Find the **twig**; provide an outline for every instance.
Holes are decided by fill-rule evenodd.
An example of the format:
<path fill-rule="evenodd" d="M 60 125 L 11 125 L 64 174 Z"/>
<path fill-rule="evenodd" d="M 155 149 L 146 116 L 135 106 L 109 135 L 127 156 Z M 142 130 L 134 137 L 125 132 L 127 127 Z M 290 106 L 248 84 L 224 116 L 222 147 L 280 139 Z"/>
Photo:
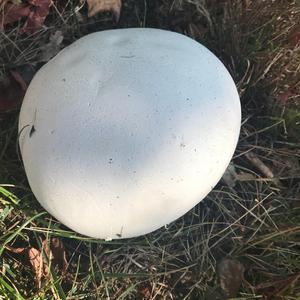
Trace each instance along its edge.
<path fill-rule="evenodd" d="M 269 179 L 273 179 L 272 180 L 276 186 L 280 186 L 280 182 L 279 182 L 278 178 L 274 178 L 274 175 L 271 169 L 267 166 L 252 152 L 247 152 L 246 154 L 245 152 L 245 157 L 264 175 Z"/>

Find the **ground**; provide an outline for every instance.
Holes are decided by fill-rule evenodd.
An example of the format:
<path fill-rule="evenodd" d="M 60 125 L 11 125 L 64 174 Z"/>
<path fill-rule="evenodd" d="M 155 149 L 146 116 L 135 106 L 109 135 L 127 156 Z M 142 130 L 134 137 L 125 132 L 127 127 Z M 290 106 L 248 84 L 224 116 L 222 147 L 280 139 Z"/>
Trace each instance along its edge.
<path fill-rule="evenodd" d="M 296 0 L 239 1 L 235 0 L 146 0 L 142 1 L 124 0 L 119 21 L 109 13 L 101 13 L 88 18 L 87 3 L 74 0 L 55 1 L 42 27 L 35 32 L 22 34 L 25 19 L 6 25 L 0 32 L 0 166 L 0 299 L 227 299 L 300 299 L 300 128 L 300 78 L 300 3 Z M 26 86 L 36 71 L 60 49 L 88 33 L 110 28 L 122 28 L 126 27 L 156 27 L 183 33 L 204 44 L 222 60 L 234 78 L 240 94 L 243 113 L 242 127 L 238 146 L 226 176 L 202 202 L 177 221 L 153 233 L 138 238 L 108 242 L 82 237 L 57 222 L 39 206 L 28 186 L 17 145 L 18 135 L 17 131 L 18 111 Z M 0 13 L 3 14 L 3 3 L 8 2 L 1 0 Z"/>

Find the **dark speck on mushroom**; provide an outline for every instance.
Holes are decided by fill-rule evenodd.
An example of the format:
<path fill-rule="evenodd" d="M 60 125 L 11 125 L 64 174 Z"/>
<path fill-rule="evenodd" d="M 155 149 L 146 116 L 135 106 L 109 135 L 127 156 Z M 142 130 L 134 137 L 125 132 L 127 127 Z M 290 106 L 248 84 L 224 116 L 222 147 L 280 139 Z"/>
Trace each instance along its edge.
<path fill-rule="evenodd" d="M 36 130 L 33 124 L 32 126 L 29 133 L 29 137 L 33 137 L 32 136 L 35 132 Z"/>
<path fill-rule="evenodd" d="M 116 234 L 116 237 L 117 235 L 120 239 L 122 236 L 123 230 L 123 226 L 122 226 L 119 233 Z"/>
<path fill-rule="evenodd" d="M 111 157 L 109 160 L 109 164 L 112 164 L 113 163 L 113 159 Z"/>

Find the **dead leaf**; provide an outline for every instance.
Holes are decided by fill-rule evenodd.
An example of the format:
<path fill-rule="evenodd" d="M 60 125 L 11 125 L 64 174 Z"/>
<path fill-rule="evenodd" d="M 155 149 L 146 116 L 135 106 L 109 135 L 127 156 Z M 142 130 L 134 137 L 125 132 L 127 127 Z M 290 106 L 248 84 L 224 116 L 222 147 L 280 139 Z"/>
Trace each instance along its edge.
<path fill-rule="evenodd" d="M 43 24 L 47 15 L 52 4 L 52 0 L 29 0 L 25 2 L 16 4 L 11 1 L 7 1 L 1 6 L 0 11 L 0 29 L 3 29 L 5 25 L 13 23 L 20 20 L 25 17 L 26 21 L 21 32 L 29 34 L 34 32 L 40 28 Z"/>
<path fill-rule="evenodd" d="M 285 104 L 291 99 L 295 97 L 299 94 L 296 88 L 294 87 L 289 87 L 287 90 L 282 93 L 278 95 L 278 99 L 284 104 Z"/>
<path fill-rule="evenodd" d="M 91 17 L 101 12 L 111 12 L 118 23 L 120 16 L 122 4 L 122 0 L 87 0 L 88 6 L 88 16 Z"/>
<path fill-rule="evenodd" d="M 244 0 L 243 2 L 245 9 L 248 9 L 252 3 L 252 0 Z"/>
<path fill-rule="evenodd" d="M 51 253 L 51 257 L 52 265 L 56 268 L 61 271 L 62 275 L 65 275 L 67 266 L 67 262 L 65 249 L 63 244 L 61 240 L 57 238 L 52 238 L 50 244 Z"/>
<path fill-rule="evenodd" d="M 41 279 L 48 274 L 48 270 L 44 262 L 42 254 L 40 251 L 33 247 L 32 247 L 28 249 L 28 253 L 29 261 L 33 268 L 35 273 L 35 277 L 36 283 L 39 289 L 41 286 Z"/>
<path fill-rule="evenodd" d="M 300 40 L 300 26 L 296 26 L 298 27 L 295 27 L 293 31 L 291 33 L 288 38 L 289 45 L 294 46 L 292 47 L 296 47 L 299 44 Z"/>
<path fill-rule="evenodd" d="M 66 275 L 67 261 L 66 256 L 65 249 L 62 242 L 59 238 L 51 238 L 50 244 L 48 240 L 42 240 L 42 251 L 39 250 L 33 247 L 21 248 L 14 248 L 7 245 L 4 247 L 8 250 L 14 253 L 19 254 L 26 253 L 28 257 L 29 261 L 33 268 L 35 275 L 36 284 L 40 289 L 41 285 L 42 279 L 47 277 L 49 274 L 49 265 L 51 265 L 56 271 L 60 272 L 62 276 Z"/>
<path fill-rule="evenodd" d="M 49 273 L 45 269 L 46 265 L 45 267 L 43 260 L 43 258 L 40 251 L 33 247 L 24 247 L 16 248 L 6 245 L 5 248 L 11 252 L 17 254 L 22 254 L 26 253 L 28 258 L 29 262 L 33 268 L 35 274 L 35 278 L 36 284 L 40 289 L 41 286 L 41 281 L 42 277 Z"/>
<path fill-rule="evenodd" d="M 20 19 L 24 17 L 28 17 L 31 11 L 30 7 L 27 3 L 23 3 L 17 4 L 11 2 L 7 2 L 3 4 L 2 5 L 0 9 L 0 30 L 1 28 L 2 30 L 5 25 L 13 23 L 20 20 Z"/>
<path fill-rule="evenodd" d="M 242 282 L 245 269 L 243 265 L 238 261 L 234 259 L 229 258 L 225 258 L 221 260 L 217 266 L 217 272 L 220 285 L 220 286 L 223 291 L 225 296 L 229 298 L 234 297 L 236 296 L 240 287 Z"/>
<path fill-rule="evenodd" d="M 43 24 L 49 12 L 49 10 L 52 4 L 52 0 L 28 0 L 28 4 L 29 2 L 32 6 L 32 9 L 30 13 L 27 18 L 27 20 L 22 30 L 24 33 L 28 33 L 29 34 L 34 32 L 40 28 Z"/>
<path fill-rule="evenodd" d="M 16 72 L 13 71 L 6 75 L 6 76 L 3 81 L 0 82 L 0 113 L 4 113 L 16 110 L 19 108 L 22 102 L 23 98 L 25 94 L 25 90 L 27 87 L 26 83 L 24 81 L 21 77 L 21 75 Z"/>
<path fill-rule="evenodd" d="M 42 240 L 42 247 L 44 254 L 40 251 L 39 251 L 34 248 L 30 248 L 33 257 L 33 253 L 35 256 L 31 263 L 35 271 L 37 284 L 40 286 L 41 279 L 49 274 L 49 268 L 50 264 L 55 270 L 59 272 L 64 276 L 66 272 L 67 263 L 65 249 L 61 240 L 57 238 L 51 238 L 50 244 L 48 240 Z"/>
<path fill-rule="evenodd" d="M 151 292 L 149 288 L 147 287 L 146 287 L 142 289 L 141 292 L 143 295 L 143 299 L 150 299 L 151 296 Z"/>
<path fill-rule="evenodd" d="M 50 42 L 45 45 L 41 46 L 41 48 L 40 61 L 47 62 L 59 52 L 61 48 L 61 44 L 64 38 L 62 32 L 63 31 L 57 30 L 55 33 L 50 36 L 49 41 Z"/>

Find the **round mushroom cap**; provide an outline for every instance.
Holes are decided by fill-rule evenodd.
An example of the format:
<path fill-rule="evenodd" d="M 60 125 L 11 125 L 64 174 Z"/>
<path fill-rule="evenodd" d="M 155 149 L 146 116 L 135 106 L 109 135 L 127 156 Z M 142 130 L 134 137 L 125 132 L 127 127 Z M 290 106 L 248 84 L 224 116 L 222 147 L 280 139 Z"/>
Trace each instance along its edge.
<path fill-rule="evenodd" d="M 21 110 L 19 122 L 20 148 L 29 184 L 38 201 L 47 211 L 61 222 L 75 231 L 88 236 L 105 239 L 126 238 L 147 234 L 177 219 L 191 209 L 209 193 L 221 178 L 234 153 L 241 125 L 241 112 L 239 96 L 232 78 L 224 66 L 212 53 L 199 43 L 183 35 L 163 30 L 134 28 L 103 31 L 85 36 L 63 50 L 39 70 L 28 88 Z"/>

